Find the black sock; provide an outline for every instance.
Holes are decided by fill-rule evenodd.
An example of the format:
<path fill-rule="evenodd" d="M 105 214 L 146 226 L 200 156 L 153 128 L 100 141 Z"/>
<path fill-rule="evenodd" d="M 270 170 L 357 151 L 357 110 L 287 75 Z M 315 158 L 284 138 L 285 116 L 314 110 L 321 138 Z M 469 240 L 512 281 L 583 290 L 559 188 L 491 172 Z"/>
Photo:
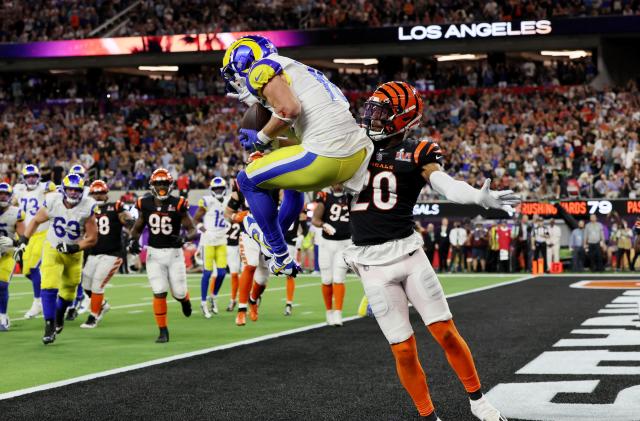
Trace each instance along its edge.
<path fill-rule="evenodd" d="M 476 390 L 478 391 L 468 393 L 470 400 L 475 401 L 480 399 L 481 397 L 482 399 L 483 394 L 481 389 Z"/>

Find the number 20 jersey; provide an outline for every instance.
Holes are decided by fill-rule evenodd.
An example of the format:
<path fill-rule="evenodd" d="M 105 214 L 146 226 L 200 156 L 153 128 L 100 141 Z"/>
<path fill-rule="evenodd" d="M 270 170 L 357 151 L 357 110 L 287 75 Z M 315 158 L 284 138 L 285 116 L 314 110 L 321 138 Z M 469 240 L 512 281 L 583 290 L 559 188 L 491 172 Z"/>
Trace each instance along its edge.
<path fill-rule="evenodd" d="M 71 208 L 67 208 L 64 203 L 63 195 L 60 193 L 49 193 L 44 204 L 48 212 L 50 225 L 47 234 L 47 241 L 54 247 L 61 243 L 72 244 L 77 244 L 84 237 L 86 220 L 99 211 L 94 199 L 87 197 L 83 197 L 78 204 Z"/>
<path fill-rule="evenodd" d="M 122 247 L 122 234 L 123 226 L 119 218 L 120 214 L 125 211 L 123 204 L 119 200 L 114 203 L 110 202 L 98 205 L 99 212 L 97 212 L 96 219 L 98 230 L 98 240 L 96 244 L 91 250 L 91 255 L 105 255 L 120 256 Z"/>
<path fill-rule="evenodd" d="M 376 144 L 374 152 L 368 166 L 367 180 L 364 189 L 352 201 L 350 210 L 352 239 L 356 246 L 375 245 L 398 239 L 406 238 L 414 232 L 413 209 L 419 194 L 426 183 L 422 175 L 423 167 L 430 163 L 442 163 L 442 151 L 435 142 L 408 139 L 393 147 L 384 148 L 384 145 Z"/>
<path fill-rule="evenodd" d="M 143 219 L 149 230 L 149 237 L 148 246 L 155 248 L 181 248 L 181 243 L 178 238 L 181 232 L 182 218 L 188 210 L 188 202 L 185 198 L 172 196 L 163 201 L 157 206 L 153 195 L 148 194 L 137 200 L 137 208 L 139 212 L 139 217 Z"/>

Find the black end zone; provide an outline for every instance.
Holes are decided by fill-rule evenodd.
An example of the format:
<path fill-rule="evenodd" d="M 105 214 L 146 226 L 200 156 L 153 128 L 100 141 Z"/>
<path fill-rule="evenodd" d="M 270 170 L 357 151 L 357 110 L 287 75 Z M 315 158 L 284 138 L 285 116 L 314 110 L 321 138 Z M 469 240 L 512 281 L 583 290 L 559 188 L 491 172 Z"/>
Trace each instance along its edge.
<path fill-rule="evenodd" d="M 346 323 L 343 328 L 324 328 L 268 341 L 28 395 L 0 402 L 0 414 L 9 414 L 10 419 L 148 419 L 301 420 L 400 420 L 416 418 L 413 405 L 398 381 L 391 352 L 375 321 L 369 318 Z M 568 287 L 578 278 L 544 277 L 449 299 L 450 305 L 459 329 L 471 347 L 486 392 L 498 383 L 514 381 L 516 371 L 546 350 L 622 292 L 614 290 L 581 290 Z M 472 420 L 466 393 L 448 365 L 441 350 L 412 311 L 421 357 L 436 408 L 443 420 Z M 91 358 L 78 349 L 78 358 Z"/>

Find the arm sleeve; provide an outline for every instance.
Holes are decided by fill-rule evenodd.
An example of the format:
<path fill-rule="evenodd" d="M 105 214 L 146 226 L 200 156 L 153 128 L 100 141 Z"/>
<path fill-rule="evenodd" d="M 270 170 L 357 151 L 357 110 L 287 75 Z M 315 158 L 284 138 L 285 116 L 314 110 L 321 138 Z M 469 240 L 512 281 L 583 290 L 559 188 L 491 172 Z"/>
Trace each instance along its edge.
<path fill-rule="evenodd" d="M 429 181 L 433 189 L 442 195 L 446 197 L 446 199 L 459 204 L 476 204 L 480 195 L 480 191 L 471 186 L 466 182 L 454 179 L 444 172 L 442 171 L 433 171 L 429 177 Z"/>

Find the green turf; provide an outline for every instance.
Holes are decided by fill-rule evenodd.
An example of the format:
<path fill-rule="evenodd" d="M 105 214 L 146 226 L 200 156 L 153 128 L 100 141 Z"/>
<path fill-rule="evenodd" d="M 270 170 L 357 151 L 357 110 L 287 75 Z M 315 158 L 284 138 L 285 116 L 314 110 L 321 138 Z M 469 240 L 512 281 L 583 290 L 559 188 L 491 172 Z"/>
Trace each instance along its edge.
<path fill-rule="evenodd" d="M 0 393 L 39 385 L 191 351 L 202 349 L 323 322 L 325 314 L 318 277 L 298 277 L 295 295 L 294 315 L 290 317 L 283 316 L 285 291 L 283 278 L 273 278 L 264 294 L 258 323 L 250 322 L 242 328 L 234 325 L 235 313 L 224 312 L 229 296 L 229 283 L 227 278 L 220 294 L 219 303 L 222 313 L 206 321 L 199 311 L 199 275 L 189 275 L 189 285 L 195 312 L 189 320 L 182 315 L 178 303 L 171 298 L 168 312 L 171 342 L 163 345 L 154 343 L 157 332 L 151 306 L 151 292 L 145 276 L 117 276 L 113 278 L 105 294 L 113 307 L 98 328 L 91 330 L 80 329 L 79 325 L 86 319 L 86 313 L 73 322 L 67 322 L 64 331 L 53 344 L 45 347 L 42 343 L 43 319 L 21 320 L 24 313 L 30 306 L 32 298 L 30 282 L 23 277 L 17 276 L 11 281 L 9 311 L 12 322 L 11 331 L 0 333 L 0 347 L 3 357 Z M 440 278 L 448 294 L 508 281 L 519 277 L 464 276 L 444 275 Z M 355 315 L 362 295 L 362 288 L 358 279 L 352 276 L 347 279 L 347 289 L 344 311 L 344 317 Z"/>

